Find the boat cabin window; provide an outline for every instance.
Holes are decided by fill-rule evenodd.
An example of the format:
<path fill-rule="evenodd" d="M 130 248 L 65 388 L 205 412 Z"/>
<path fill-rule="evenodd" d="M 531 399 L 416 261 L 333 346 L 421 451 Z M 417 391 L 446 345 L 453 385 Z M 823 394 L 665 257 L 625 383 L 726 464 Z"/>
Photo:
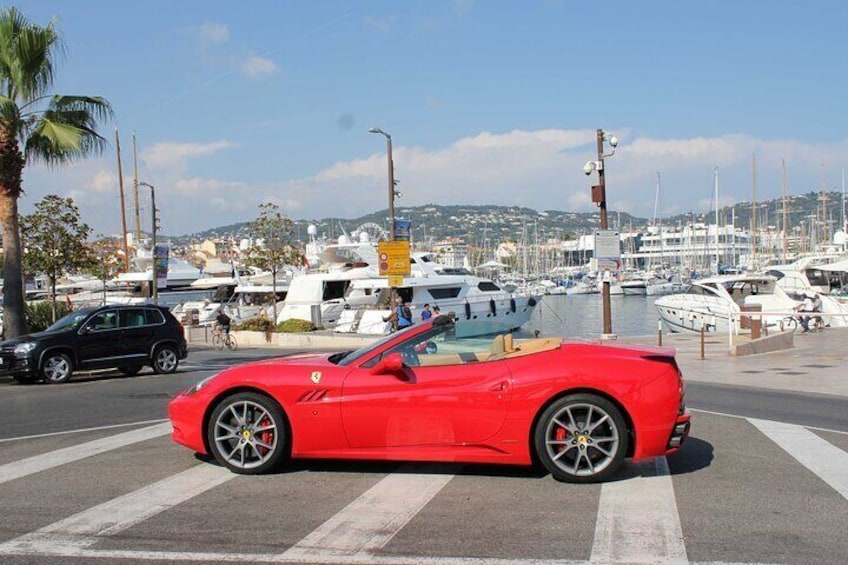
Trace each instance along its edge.
<path fill-rule="evenodd" d="M 830 281 L 828 275 L 828 273 L 819 269 L 806 269 L 805 272 L 811 286 L 821 286 L 826 288 L 830 286 Z"/>
<path fill-rule="evenodd" d="M 785 275 L 782 271 L 774 270 L 768 270 L 766 273 L 767 275 L 775 277 L 778 280 L 782 279 Z"/>
<path fill-rule="evenodd" d="M 483 281 L 477 284 L 479 290 L 486 292 L 492 292 L 501 290 L 497 285 L 492 282 L 488 281 Z"/>
<path fill-rule="evenodd" d="M 322 299 L 323 301 L 344 298 L 345 294 L 350 283 L 350 281 L 325 281 Z"/>
<path fill-rule="evenodd" d="M 708 286 L 712 286 L 709 283 L 702 286 L 700 285 L 694 285 L 690 286 L 686 293 L 692 295 L 713 295 L 704 287 Z"/>
<path fill-rule="evenodd" d="M 441 300 L 458 297 L 461 291 L 461 287 L 448 287 L 444 288 L 433 288 L 429 289 L 429 292 L 433 298 L 437 300 Z"/>

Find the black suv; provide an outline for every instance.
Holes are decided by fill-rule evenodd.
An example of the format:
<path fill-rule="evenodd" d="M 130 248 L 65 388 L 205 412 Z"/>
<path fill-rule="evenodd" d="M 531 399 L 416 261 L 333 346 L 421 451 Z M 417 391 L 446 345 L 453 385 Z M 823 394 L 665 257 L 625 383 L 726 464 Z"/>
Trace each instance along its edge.
<path fill-rule="evenodd" d="M 127 376 L 135 375 L 144 365 L 151 365 L 155 373 L 174 373 L 180 360 L 187 357 L 187 344 L 182 326 L 165 307 L 144 304 L 133 306 L 107 306 L 77 310 L 60 319 L 45 331 L 26 335 L 4 341 L 0 345 L 0 369 L 23 384 L 42 379 L 49 383 L 64 383 L 71 377 L 73 371 L 116 367 Z"/>

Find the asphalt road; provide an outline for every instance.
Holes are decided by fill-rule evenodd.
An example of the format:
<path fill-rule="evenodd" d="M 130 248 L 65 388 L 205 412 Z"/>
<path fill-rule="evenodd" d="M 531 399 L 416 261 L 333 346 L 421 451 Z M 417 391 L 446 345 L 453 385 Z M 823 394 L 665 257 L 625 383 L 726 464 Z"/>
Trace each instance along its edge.
<path fill-rule="evenodd" d="M 235 476 L 171 443 L 164 420 L 168 398 L 205 376 L 242 361 L 280 355 L 277 351 L 257 349 L 227 353 L 196 349 L 175 375 L 154 375 L 147 371 L 131 379 L 109 372 L 79 377 L 64 385 L 21 385 L 0 377 L 0 525 L 0 563 L 151 563 L 236 561 L 302 563 L 427 563 L 438 564 L 594 562 L 844 563 L 848 547 L 848 398 L 689 382 L 686 401 L 694 412 L 692 437 L 678 454 L 641 465 L 631 464 L 605 485 L 565 485 L 534 469 L 488 466 L 294 461 L 278 474 L 259 477 Z"/>

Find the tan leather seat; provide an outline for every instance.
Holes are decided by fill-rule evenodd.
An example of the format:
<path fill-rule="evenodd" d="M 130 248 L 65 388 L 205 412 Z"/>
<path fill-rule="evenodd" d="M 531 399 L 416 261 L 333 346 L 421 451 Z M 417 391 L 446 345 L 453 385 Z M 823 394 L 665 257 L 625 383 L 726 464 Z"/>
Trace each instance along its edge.
<path fill-rule="evenodd" d="M 514 339 L 512 334 L 506 334 L 504 337 L 504 350 L 507 354 L 516 350 L 514 343 Z"/>
<path fill-rule="evenodd" d="M 494 356 L 502 354 L 506 351 L 505 344 L 505 339 L 504 335 L 497 335 L 494 339 L 492 344 L 490 348 L 490 354 Z"/>

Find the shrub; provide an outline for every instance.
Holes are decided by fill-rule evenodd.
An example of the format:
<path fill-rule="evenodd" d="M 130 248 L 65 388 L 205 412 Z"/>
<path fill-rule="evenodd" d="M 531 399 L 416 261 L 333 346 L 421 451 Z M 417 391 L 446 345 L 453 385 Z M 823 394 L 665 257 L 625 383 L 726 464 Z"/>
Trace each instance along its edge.
<path fill-rule="evenodd" d="M 314 331 L 316 328 L 311 321 L 299 319 L 288 319 L 276 326 L 277 332 L 290 333 L 298 333 Z"/>
<path fill-rule="evenodd" d="M 32 333 L 42 331 L 48 328 L 53 322 L 52 318 L 50 300 L 43 300 L 45 301 L 29 302 L 25 303 L 25 317 L 28 331 Z M 71 309 L 65 302 L 56 301 L 56 319 L 59 319 L 70 313 Z"/>
<path fill-rule="evenodd" d="M 255 331 L 266 332 L 266 333 L 274 331 L 274 324 L 270 319 L 264 318 L 253 318 L 240 323 L 234 326 L 233 330 L 244 331 Z"/>

